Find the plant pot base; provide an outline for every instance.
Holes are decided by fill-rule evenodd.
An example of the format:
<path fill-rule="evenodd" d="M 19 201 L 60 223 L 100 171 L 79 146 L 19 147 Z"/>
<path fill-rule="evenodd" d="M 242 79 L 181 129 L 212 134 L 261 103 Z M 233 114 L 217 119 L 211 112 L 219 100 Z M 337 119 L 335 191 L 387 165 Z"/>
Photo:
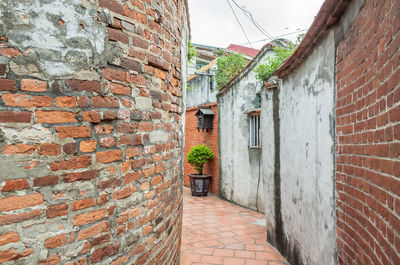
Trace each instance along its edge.
<path fill-rule="evenodd" d="M 211 180 L 211 175 L 206 174 L 206 175 L 189 174 L 191 191 L 193 197 L 194 196 L 207 196 L 210 182 Z"/>

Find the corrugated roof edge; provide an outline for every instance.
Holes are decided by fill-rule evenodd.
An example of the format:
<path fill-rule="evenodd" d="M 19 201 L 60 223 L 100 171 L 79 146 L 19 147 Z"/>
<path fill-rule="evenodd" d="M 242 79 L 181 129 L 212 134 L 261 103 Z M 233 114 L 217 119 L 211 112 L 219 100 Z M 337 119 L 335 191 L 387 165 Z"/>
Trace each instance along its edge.
<path fill-rule="evenodd" d="M 271 50 L 275 47 L 277 42 L 281 42 L 288 43 L 288 40 L 284 39 L 277 39 L 270 42 L 263 46 L 263 47 L 260 51 L 257 56 L 252 59 L 241 72 L 240 72 L 234 77 L 224 86 L 219 89 L 219 91 L 216 96 L 218 97 L 227 92 L 229 89 L 231 87 L 239 81 L 249 72 L 251 68 L 256 66 L 256 65 L 265 54 L 267 51 Z"/>
<path fill-rule="evenodd" d="M 283 78 L 300 65 L 310 54 L 312 50 L 323 38 L 331 27 L 336 24 L 339 19 L 344 13 L 347 7 L 351 0 L 325 0 L 315 18 L 312 24 L 308 30 L 303 40 L 293 54 L 274 72 L 273 76 L 278 76 L 279 78 Z"/>

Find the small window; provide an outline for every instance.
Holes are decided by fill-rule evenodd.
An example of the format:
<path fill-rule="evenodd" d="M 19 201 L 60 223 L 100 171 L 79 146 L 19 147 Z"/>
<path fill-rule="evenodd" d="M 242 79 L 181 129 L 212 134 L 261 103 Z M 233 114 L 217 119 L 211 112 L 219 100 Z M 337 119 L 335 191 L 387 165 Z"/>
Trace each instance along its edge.
<path fill-rule="evenodd" d="M 261 108 L 261 97 L 260 93 L 257 93 L 256 96 L 256 108 Z"/>
<path fill-rule="evenodd" d="M 250 116 L 250 147 L 253 148 L 259 147 L 261 146 L 260 131 L 260 116 L 258 115 L 254 115 L 256 116 Z"/>

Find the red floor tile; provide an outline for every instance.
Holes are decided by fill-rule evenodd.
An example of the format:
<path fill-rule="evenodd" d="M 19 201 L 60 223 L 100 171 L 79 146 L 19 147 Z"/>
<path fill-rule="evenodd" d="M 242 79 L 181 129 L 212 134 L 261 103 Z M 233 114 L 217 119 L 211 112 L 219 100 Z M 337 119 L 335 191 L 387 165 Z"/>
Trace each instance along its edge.
<path fill-rule="evenodd" d="M 221 264 L 228 265 L 256 265 L 260 264 L 269 265 L 286 265 L 288 264 L 280 254 L 270 245 L 266 241 L 266 227 L 258 224 L 262 224 L 264 220 L 264 215 L 238 206 L 225 201 L 221 200 L 214 196 L 196 197 L 191 196 L 190 189 L 184 188 L 183 226 L 182 237 L 181 260 L 181 265 Z"/>

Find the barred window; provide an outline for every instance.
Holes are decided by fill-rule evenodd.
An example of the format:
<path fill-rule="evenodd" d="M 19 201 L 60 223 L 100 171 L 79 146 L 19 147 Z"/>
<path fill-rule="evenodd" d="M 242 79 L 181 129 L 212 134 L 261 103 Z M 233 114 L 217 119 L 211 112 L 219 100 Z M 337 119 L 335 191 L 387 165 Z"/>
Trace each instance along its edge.
<path fill-rule="evenodd" d="M 256 116 L 250 116 L 250 147 L 259 147 L 261 146 L 260 131 L 260 116 L 258 115 L 254 115 Z"/>

